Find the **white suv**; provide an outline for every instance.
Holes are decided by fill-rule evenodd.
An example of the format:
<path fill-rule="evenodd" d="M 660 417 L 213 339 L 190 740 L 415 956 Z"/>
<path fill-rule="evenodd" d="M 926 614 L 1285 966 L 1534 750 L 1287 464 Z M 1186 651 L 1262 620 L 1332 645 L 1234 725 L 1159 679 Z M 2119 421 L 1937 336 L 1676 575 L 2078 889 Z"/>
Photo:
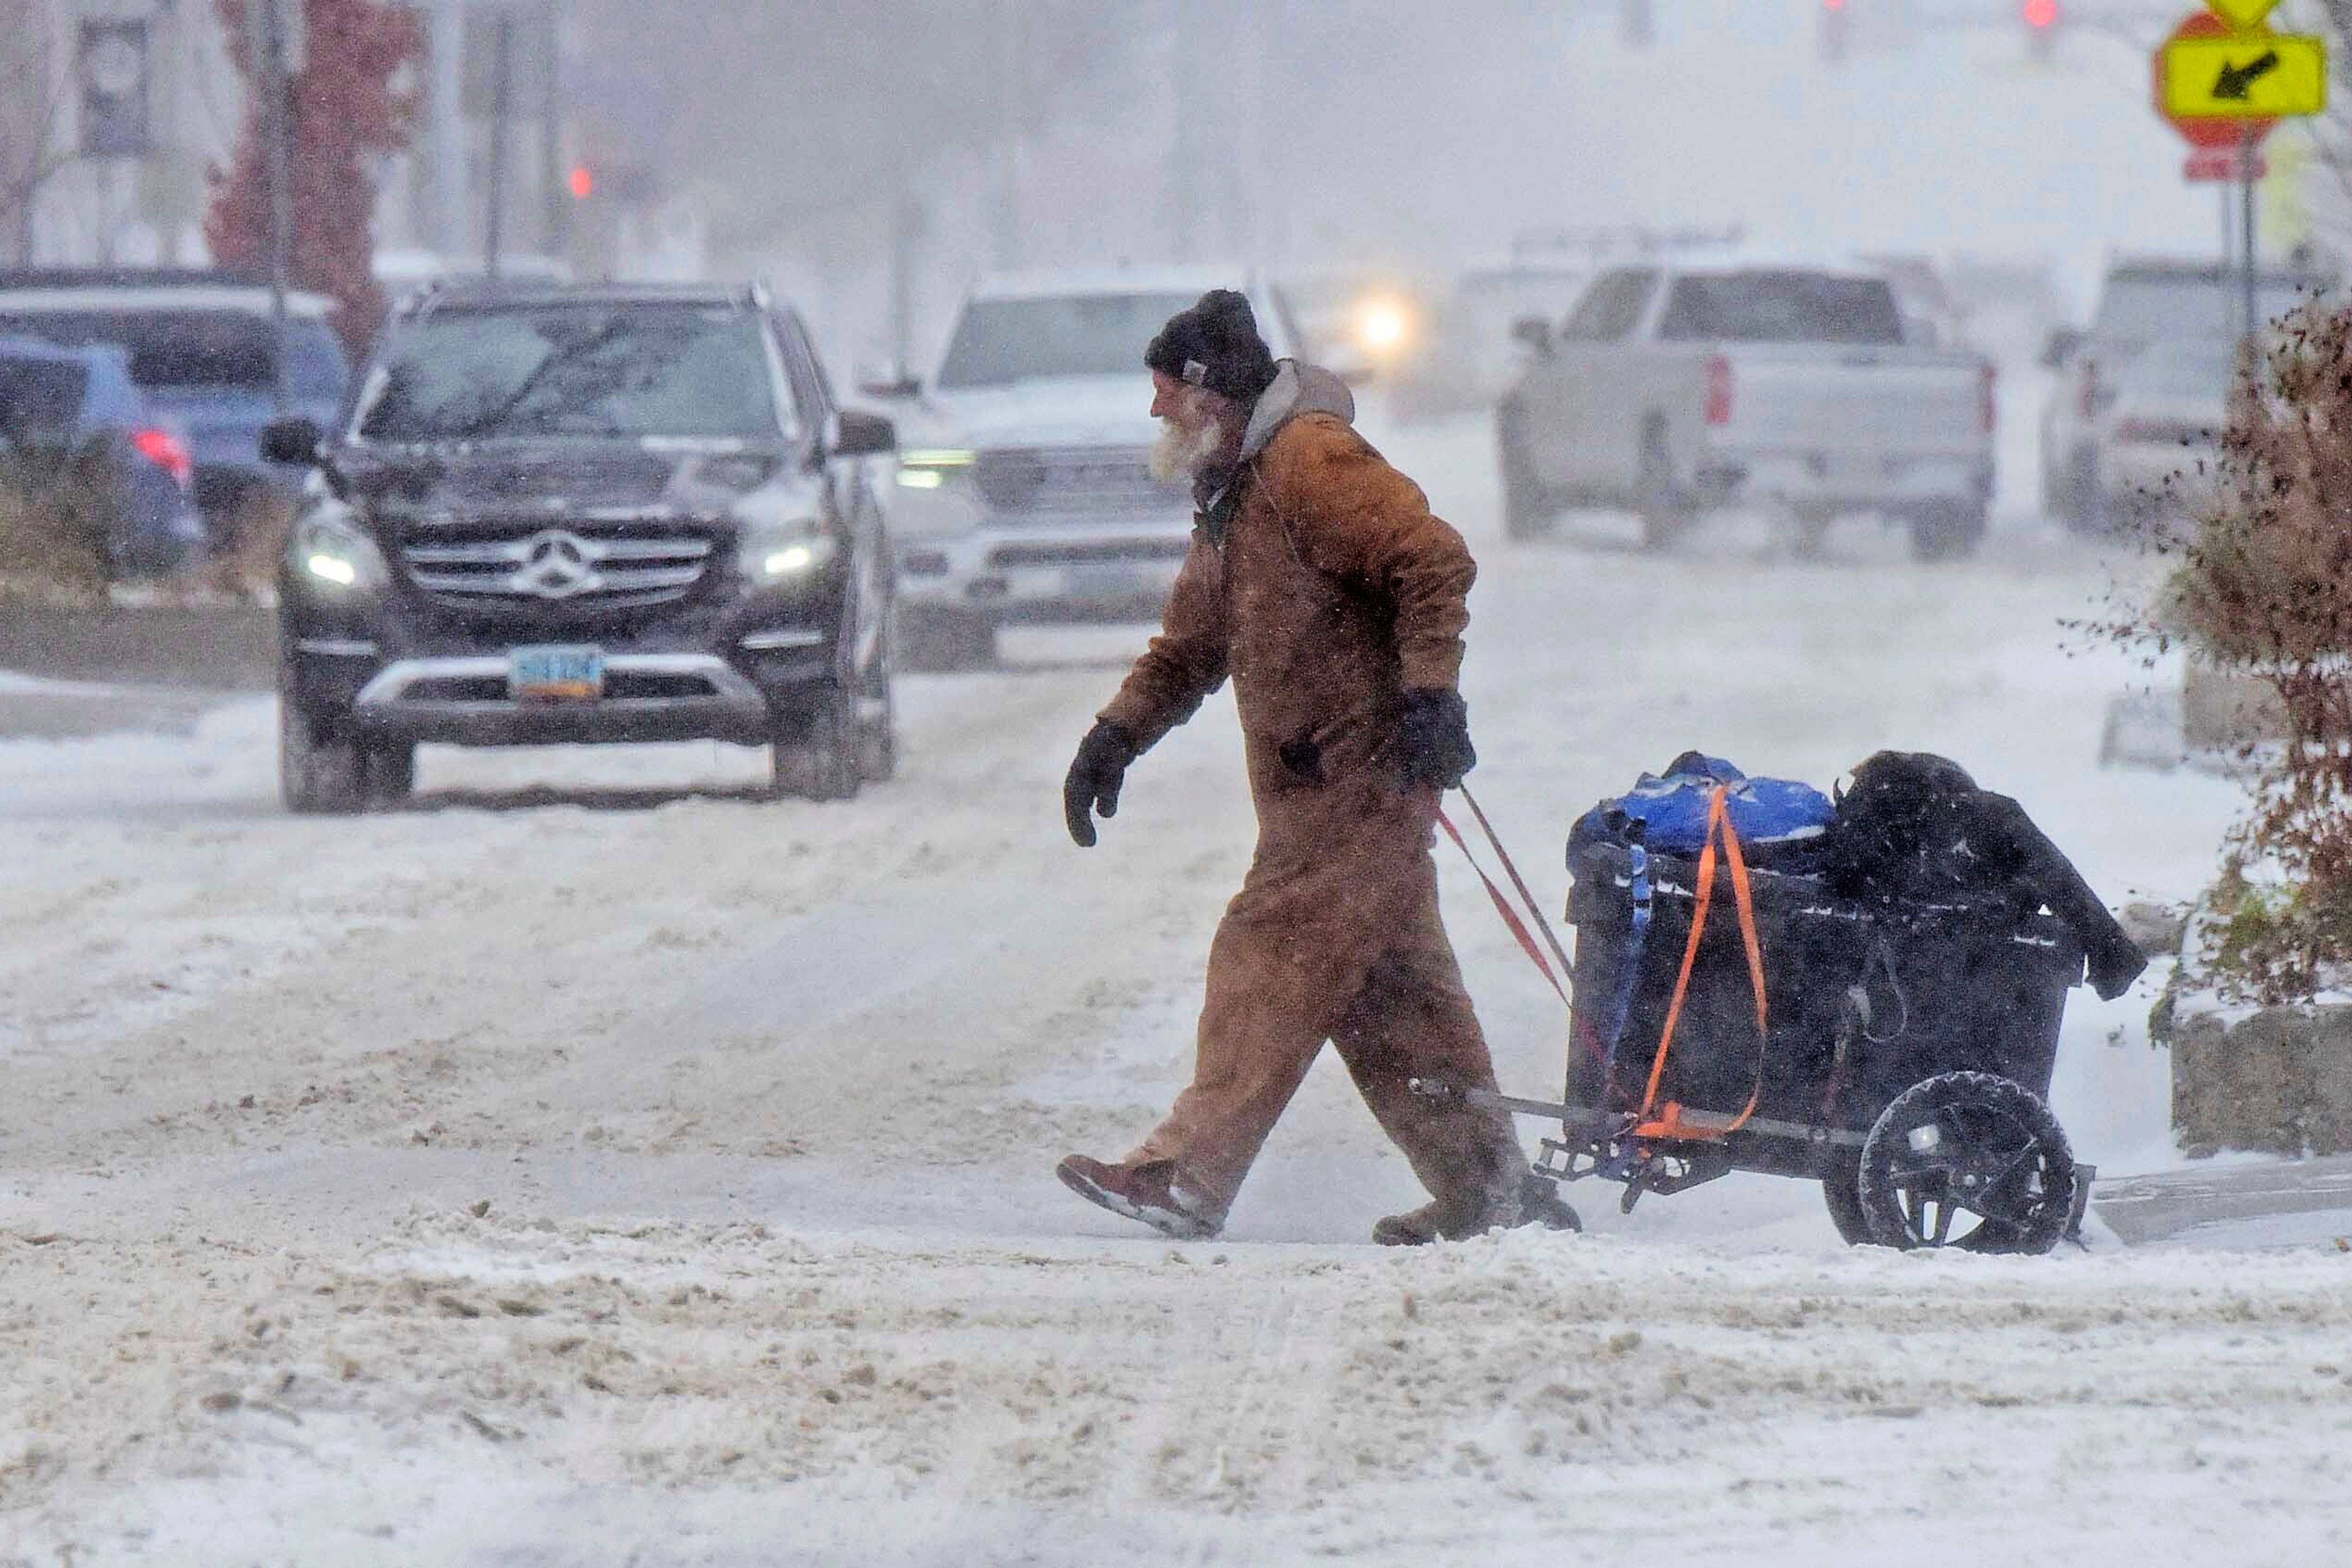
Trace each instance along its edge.
<path fill-rule="evenodd" d="M 1155 480 L 1147 461 L 1156 432 L 1144 349 L 1165 322 L 1212 288 L 1238 287 L 1251 298 L 1260 332 L 1277 359 L 1296 353 L 1295 335 L 1271 290 L 1238 269 L 1116 269 L 995 276 L 983 280 L 966 296 L 935 374 L 899 415 L 902 437 L 891 527 L 899 551 L 898 618 L 902 653 L 910 664 L 937 668 L 985 664 L 993 658 L 996 627 L 1006 622 L 1156 619 L 1189 548 L 1192 503 L 1186 485 Z"/>

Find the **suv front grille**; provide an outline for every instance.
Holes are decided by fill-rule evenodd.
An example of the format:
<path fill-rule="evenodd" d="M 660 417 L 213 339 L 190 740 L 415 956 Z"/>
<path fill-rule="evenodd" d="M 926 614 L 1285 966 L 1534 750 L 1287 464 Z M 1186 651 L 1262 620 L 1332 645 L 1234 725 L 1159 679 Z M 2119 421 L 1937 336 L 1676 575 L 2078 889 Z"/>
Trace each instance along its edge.
<path fill-rule="evenodd" d="M 401 557 L 415 584 L 440 603 L 457 608 L 523 606 L 600 609 L 654 605 L 682 598 L 705 576 L 716 549 L 711 537 L 667 519 L 656 524 L 635 522 L 471 522 L 414 532 L 402 543 Z"/>
<path fill-rule="evenodd" d="M 1142 539 L 1038 543 L 1034 542 L 1002 545 L 989 552 L 989 565 L 999 568 L 1087 564 L 1118 564 L 1181 562 L 1191 553 L 1190 537 L 1168 539 Z"/>
<path fill-rule="evenodd" d="M 1005 447 L 981 451 L 973 466 L 973 480 L 984 499 L 999 512 L 1109 517 L 1134 515 L 1162 516 L 1188 509 L 1188 489 L 1181 482 L 1163 483 L 1150 474 L 1148 449 L 1131 447 Z"/>

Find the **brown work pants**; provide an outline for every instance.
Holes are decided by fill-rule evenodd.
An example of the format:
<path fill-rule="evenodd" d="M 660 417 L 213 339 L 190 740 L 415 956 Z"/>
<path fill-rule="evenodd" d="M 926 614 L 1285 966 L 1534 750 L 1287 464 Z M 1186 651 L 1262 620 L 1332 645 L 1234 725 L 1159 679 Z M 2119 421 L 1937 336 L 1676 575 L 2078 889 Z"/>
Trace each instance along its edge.
<path fill-rule="evenodd" d="M 1242 890 L 1231 902 L 1211 948 L 1193 1081 L 1128 1163 L 1173 1159 L 1182 1192 L 1221 1224 L 1260 1149 L 1328 1038 L 1334 1043 L 1369 1107 L 1455 1228 L 1512 1220 L 1525 1163 L 1507 1114 L 1414 1094 L 1408 1085 L 1416 1077 L 1463 1088 L 1495 1089 L 1493 1066 L 1441 919 L 1432 847 L 1435 795 L 1402 796 L 1381 785 L 1317 791 L 1271 810 L 1261 801 L 1261 843 Z"/>

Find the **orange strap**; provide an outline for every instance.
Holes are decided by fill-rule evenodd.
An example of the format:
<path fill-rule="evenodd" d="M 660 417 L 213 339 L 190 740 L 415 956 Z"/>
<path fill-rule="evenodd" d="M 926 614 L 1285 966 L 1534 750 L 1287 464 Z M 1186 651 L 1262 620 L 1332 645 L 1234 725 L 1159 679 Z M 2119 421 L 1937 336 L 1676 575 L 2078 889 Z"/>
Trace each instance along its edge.
<path fill-rule="evenodd" d="M 1710 797 L 1706 834 L 1696 868 L 1697 883 L 1690 934 L 1650 1075 L 1634 1136 L 1645 1138 L 1717 1139 L 1738 1129 L 1755 1113 L 1760 1095 L 1769 1017 L 1761 950 L 1754 916 L 1752 889 L 1741 846 L 1728 816 L 1727 786 L 1718 785 Z M 1734 899 L 1745 944 L 1759 1034 L 1757 1076 L 1747 1104 L 1727 1127 L 1696 1128 L 1682 1121 L 1682 1105 L 1672 1100 L 1658 1108 L 1658 1092 L 1712 905 L 1718 835 L 1732 875 Z"/>

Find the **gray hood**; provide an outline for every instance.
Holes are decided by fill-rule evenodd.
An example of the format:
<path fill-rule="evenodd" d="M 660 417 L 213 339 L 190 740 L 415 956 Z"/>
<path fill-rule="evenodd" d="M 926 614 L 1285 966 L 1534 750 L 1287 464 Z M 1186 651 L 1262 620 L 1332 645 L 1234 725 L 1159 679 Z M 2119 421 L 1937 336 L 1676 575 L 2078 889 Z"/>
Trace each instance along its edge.
<path fill-rule="evenodd" d="M 1298 416 L 1313 413 L 1331 414 L 1352 425 L 1356 407 L 1350 390 L 1337 374 L 1321 367 L 1289 359 L 1279 362 L 1276 379 L 1258 398 L 1245 429 L 1239 459 L 1245 463 L 1261 454 L 1284 425 Z"/>
<path fill-rule="evenodd" d="M 1231 466 L 1218 465 L 1198 471 L 1193 481 L 1194 499 L 1212 542 L 1221 543 L 1240 495 L 1234 478 L 1267 447 L 1284 426 L 1299 416 L 1314 413 L 1332 414 L 1352 425 L 1355 406 L 1351 392 L 1339 376 L 1325 369 L 1293 360 L 1279 361 L 1276 376 L 1255 404 L 1237 458 Z"/>

